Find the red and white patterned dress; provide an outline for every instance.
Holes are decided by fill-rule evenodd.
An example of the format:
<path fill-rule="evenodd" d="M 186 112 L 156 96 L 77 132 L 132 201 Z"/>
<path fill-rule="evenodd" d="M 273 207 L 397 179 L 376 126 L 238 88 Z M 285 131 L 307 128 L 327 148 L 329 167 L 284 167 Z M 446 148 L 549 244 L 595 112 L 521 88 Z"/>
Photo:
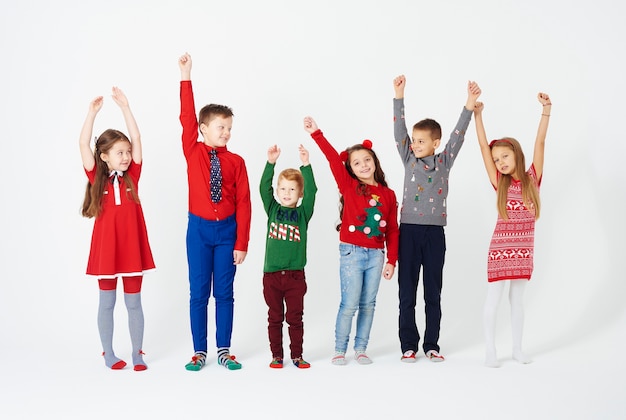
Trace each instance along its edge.
<path fill-rule="evenodd" d="M 504 280 L 525 279 L 530 280 L 533 270 L 534 240 L 535 216 L 523 203 L 521 181 L 512 180 L 507 193 L 507 210 L 508 220 L 504 220 L 499 215 L 490 245 L 488 256 L 488 281 L 492 282 Z M 532 164 L 527 173 L 529 174 L 539 188 L 541 180 L 537 178 L 535 168 Z"/>

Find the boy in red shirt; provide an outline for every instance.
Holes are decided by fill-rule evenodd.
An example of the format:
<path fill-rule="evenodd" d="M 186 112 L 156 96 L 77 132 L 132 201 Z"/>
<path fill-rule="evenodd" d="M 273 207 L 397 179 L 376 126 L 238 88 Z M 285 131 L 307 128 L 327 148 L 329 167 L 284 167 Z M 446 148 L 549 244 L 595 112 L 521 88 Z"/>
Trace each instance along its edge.
<path fill-rule="evenodd" d="M 243 262 L 247 253 L 251 216 L 251 204 L 248 178 L 244 160 L 240 156 L 228 151 L 226 145 L 229 140 L 234 115 L 230 108 L 222 105 L 210 104 L 201 109 L 196 120 L 193 92 L 190 77 L 192 63 L 190 55 L 186 53 L 178 59 L 181 72 L 180 94 L 181 106 L 180 120 L 182 127 L 182 146 L 187 165 L 189 193 L 189 219 L 186 239 L 190 288 L 190 317 L 194 348 L 192 360 L 185 366 L 187 370 L 198 371 L 205 365 L 207 353 L 207 309 L 209 296 L 212 290 L 215 301 L 217 359 L 219 364 L 231 370 L 241 369 L 241 365 L 230 354 L 234 304 L 233 287 L 236 265 Z M 203 142 L 198 142 L 198 130 L 203 135 Z"/>

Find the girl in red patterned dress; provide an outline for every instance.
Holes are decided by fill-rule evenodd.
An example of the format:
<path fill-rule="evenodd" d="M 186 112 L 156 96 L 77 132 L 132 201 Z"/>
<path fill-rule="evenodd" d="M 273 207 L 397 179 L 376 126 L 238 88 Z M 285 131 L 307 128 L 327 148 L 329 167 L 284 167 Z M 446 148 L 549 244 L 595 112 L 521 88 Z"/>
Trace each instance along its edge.
<path fill-rule="evenodd" d="M 531 277 L 533 269 L 534 234 L 535 220 L 539 219 L 540 211 L 539 189 L 543 171 L 545 141 L 551 109 L 550 97 L 544 93 L 539 93 L 537 97 L 543 108 L 535 142 L 532 164 L 527 171 L 523 152 L 517 140 L 507 137 L 488 143 L 482 118 L 483 103 L 477 102 L 474 110 L 477 135 L 486 170 L 491 183 L 497 194 L 498 219 L 490 245 L 488 259 L 488 287 L 484 310 L 484 331 L 486 343 L 486 352 L 485 365 L 489 367 L 499 367 L 495 345 L 495 329 L 497 309 L 505 284 L 509 282 L 509 299 L 511 307 L 511 316 L 513 351 L 513 358 L 522 364 L 532 362 L 522 351 L 522 335 L 524 318 L 523 305 L 523 294 L 526 283 Z"/>
<path fill-rule="evenodd" d="M 116 298 L 117 277 L 122 277 L 125 303 L 128 312 L 134 370 L 141 371 L 148 369 L 142 358 L 142 348 L 144 328 L 144 319 L 140 295 L 143 273 L 155 268 L 148 240 L 144 217 L 138 196 L 138 183 L 142 166 L 142 154 L 140 134 L 126 96 L 118 87 L 112 87 L 112 98 L 122 111 L 130 137 L 117 130 L 107 129 L 96 139 L 95 150 L 91 151 L 90 142 L 95 118 L 103 103 L 103 97 L 99 96 L 90 102 L 89 110 L 80 134 L 79 145 L 83 164 L 88 180 L 82 211 L 83 216 L 95 219 L 86 274 L 98 279 L 100 292 L 98 315 L 98 325 L 106 367 L 117 370 L 124 368 L 127 363 L 116 357 L 112 347 L 113 325 L 113 314 Z"/>

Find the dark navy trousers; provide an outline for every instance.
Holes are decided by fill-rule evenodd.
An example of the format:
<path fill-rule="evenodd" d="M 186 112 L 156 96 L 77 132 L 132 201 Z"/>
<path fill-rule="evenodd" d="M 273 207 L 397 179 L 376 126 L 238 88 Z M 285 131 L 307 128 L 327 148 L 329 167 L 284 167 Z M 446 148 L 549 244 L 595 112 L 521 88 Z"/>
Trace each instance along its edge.
<path fill-rule="evenodd" d="M 407 224 L 401 223 L 399 239 L 398 275 L 399 289 L 399 335 L 402 353 L 411 350 L 417 352 L 420 338 L 416 323 L 415 310 L 420 271 L 422 269 L 426 325 L 424 334 L 423 349 L 425 353 L 431 350 L 440 351 L 438 346 L 441 317 L 441 301 L 442 279 L 446 248 L 444 226 Z"/>

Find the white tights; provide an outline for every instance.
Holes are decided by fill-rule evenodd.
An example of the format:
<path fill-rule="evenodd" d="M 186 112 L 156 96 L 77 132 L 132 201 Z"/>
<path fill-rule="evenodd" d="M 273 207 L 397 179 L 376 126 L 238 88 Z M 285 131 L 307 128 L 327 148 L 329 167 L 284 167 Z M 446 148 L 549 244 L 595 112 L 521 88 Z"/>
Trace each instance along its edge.
<path fill-rule="evenodd" d="M 513 346 L 513 358 L 521 363 L 529 363 L 532 361 L 522 353 L 522 339 L 524 319 L 523 296 L 527 280 L 508 280 L 488 283 L 487 292 L 483 313 L 484 331 L 486 346 L 486 352 L 485 365 L 489 367 L 499 367 L 499 364 L 496 353 L 495 340 L 495 333 L 497 309 L 506 283 L 509 283 L 509 297 L 511 312 L 512 342 Z"/>

